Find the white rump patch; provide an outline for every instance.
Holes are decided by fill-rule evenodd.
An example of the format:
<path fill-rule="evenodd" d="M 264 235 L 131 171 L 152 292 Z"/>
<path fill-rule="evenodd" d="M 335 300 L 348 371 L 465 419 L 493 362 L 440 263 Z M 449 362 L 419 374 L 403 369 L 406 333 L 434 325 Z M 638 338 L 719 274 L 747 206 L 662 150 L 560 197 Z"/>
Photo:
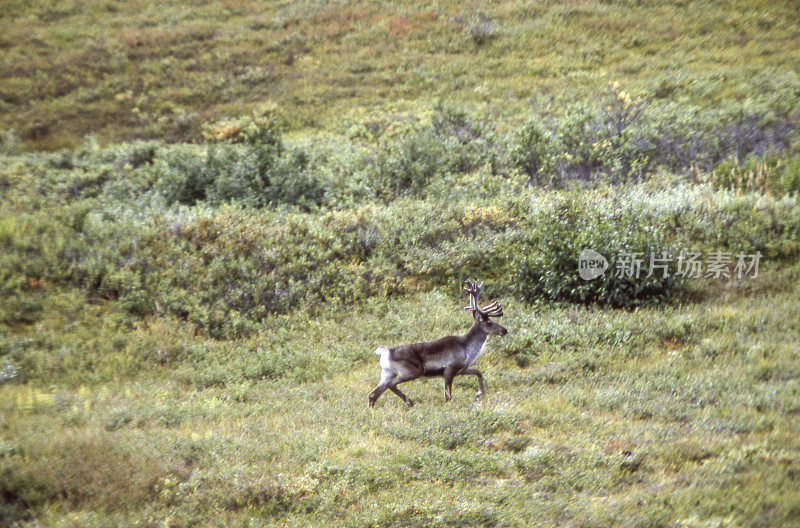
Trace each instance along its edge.
<path fill-rule="evenodd" d="M 384 371 L 388 369 L 390 365 L 390 361 L 389 357 L 390 351 L 386 346 L 382 346 L 375 349 L 375 354 L 380 355 L 380 366 Z"/>

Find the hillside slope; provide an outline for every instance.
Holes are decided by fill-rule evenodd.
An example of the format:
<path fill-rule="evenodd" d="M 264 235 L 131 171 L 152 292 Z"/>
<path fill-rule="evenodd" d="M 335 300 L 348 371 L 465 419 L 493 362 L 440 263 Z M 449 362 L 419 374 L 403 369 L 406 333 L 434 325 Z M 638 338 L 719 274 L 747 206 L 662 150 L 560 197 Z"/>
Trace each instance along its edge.
<path fill-rule="evenodd" d="M 199 123 L 249 112 L 257 102 L 274 101 L 286 110 L 284 115 L 291 129 L 335 129 L 376 113 L 419 109 L 441 99 L 463 102 L 513 120 L 534 96 L 553 94 L 570 98 L 590 97 L 615 80 L 632 90 L 652 92 L 661 97 L 691 96 L 695 101 L 712 103 L 722 98 L 742 99 L 787 72 L 795 72 L 800 59 L 800 18 L 794 2 L 651 2 L 547 1 L 532 3 L 438 2 L 435 7 L 420 8 L 418 3 L 209 1 L 203 2 L 127 2 L 62 0 L 58 2 L 0 2 L 0 129 L 13 129 L 31 147 L 56 148 L 78 144 L 87 133 L 109 142 L 151 137 L 170 141 L 198 139 Z"/>

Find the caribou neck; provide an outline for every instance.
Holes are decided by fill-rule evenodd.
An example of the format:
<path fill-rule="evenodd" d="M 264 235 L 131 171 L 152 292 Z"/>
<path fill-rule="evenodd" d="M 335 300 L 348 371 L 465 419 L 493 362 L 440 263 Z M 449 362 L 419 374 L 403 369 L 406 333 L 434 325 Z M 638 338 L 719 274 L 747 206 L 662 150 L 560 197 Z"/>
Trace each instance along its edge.
<path fill-rule="evenodd" d="M 468 346 L 471 345 L 475 345 L 479 348 L 483 345 L 488 335 L 477 320 L 464 336 L 464 338 Z"/>

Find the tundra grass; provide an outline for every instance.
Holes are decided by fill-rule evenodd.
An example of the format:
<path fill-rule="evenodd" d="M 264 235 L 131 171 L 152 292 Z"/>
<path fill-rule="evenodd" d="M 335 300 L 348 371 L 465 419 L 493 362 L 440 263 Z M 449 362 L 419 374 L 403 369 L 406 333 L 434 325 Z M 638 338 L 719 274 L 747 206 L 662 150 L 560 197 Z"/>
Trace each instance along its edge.
<path fill-rule="evenodd" d="M 486 377 L 488 397 L 475 401 L 475 379 L 456 379 L 452 403 L 444 404 L 442 380 L 416 380 L 403 388 L 418 404 L 410 410 L 389 393 L 370 411 L 366 396 L 380 377 L 374 348 L 462 333 L 471 325 L 456 285 L 467 270 L 501 274 L 485 261 L 487 247 L 525 257 L 528 246 L 508 248 L 493 236 L 523 213 L 519 195 L 544 208 L 555 197 L 571 204 L 604 199 L 605 189 L 540 192 L 482 163 L 436 179 L 421 172 L 421 196 L 374 204 L 357 180 L 355 158 L 372 131 L 386 129 L 387 151 L 441 100 L 497 124 L 497 138 L 515 132 L 524 119 L 558 114 L 567 103 L 595 100 L 609 87 L 673 104 L 687 111 L 747 106 L 763 97 L 795 104 L 800 47 L 800 18 L 794 2 L 689 1 L 439 2 L 428 8 L 409 2 L 129 2 L 91 1 L 0 2 L 0 247 L 0 527 L 93 526 L 599 527 L 800 526 L 800 272 L 792 191 L 773 199 L 765 187 L 715 195 L 705 188 L 654 181 L 652 197 L 637 186 L 618 195 L 627 208 L 673 215 L 708 252 L 717 247 L 765 251 L 759 277 L 699 283 L 666 302 L 629 310 L 523 303 L 510 286 L 521 267 L 513 263 L 494 281 L 511 335 L 492 339 L 478 365 Z M 165 144 L 201 139 L 202 124 L 275 106 L 292 145 L 321 143 L 322 177 L 334 199 L 319 210 L 164 205 L 153 192 L 152 158 L 193 157 L 206 149 Z M 202 321 L 229 321 L 222 292 L 266 278 L 232 258 L 246 249 L 258 257 L 276 250 L 290 286 L 308 289 L 303 271 L 322 271 L 321 292 L 337 287 L 343 303 L 308 297 L 280 313 L 244 314 L 243 332 L 212 334 Z M 346 235 L 368 250 L 383 243 L 392 260 L 378 271 L 345 258 L 347 250 L 317 260 L 305 245 L 321 247 Z M 170 250 L 192 217 L 200 219 L 180 257 L 198 256 L 195 276 Z M 127 269 L 144 263 L 141 287 L 162 287 L 163 298 L 148 297 Z M 96 145 L 151 138 L 159 141 L 120 147 L 120 155 L 104 154 Z M 78 146 L 92 151 L 13 156 L 20 148 L 50 150 Z M 775 144 L 797 154 L 797 143 L 788 134 Z M 166 217 L 175 219 L 167 230 L 146 230 Z M 111 237 L 106 230 L 115 222 L 131 222 Z M 285 228 L 294 238 L 262 236 Z M 193 320 L 188 307 L 209 312 Z M 381 230 L 360 224 L 371 216 Z"/>
<path fill-rule="evenodd" d="M 92 1 L 22 2 L 0 1 L 0 130 L 14 130 L 28 148 L 56 149 L 80 144 L 87 133 L 111 143 L 134 138 L 157 138 L 169 141 L 199 139 L 199 123 L 244 114 L 265 100 L 278 103 L 291 130 L 342 129 L 375 115 L 426 108 L 441 99 L 470 105 L 490 114 L 514 119 L 549 95 L 571 100 L 591 97 L 614 81 L 628 89 L 667 98 L 686 98 L 712 105 L 723 99 L 742 100 L 774 90 L 782 77 L 796 74 L 800 53 L 800 19 L 794 2 L 690 1 L 665 2 L 651 1 L 438 2 L 430 7 L 411 2 L 194 2 Z"/>
<path fill-rule="evenodd" d="M 418 405 L 407 411 L 398 398 L 386 394 L 371 411 L 365 399 L 380 375 L 373 348 L 464 331 L 470 324 L 454 292 L 435 290 L 386 303 L 367 303 L 353 311 L 332 309 L 319 318 L 300 311 L 268 320 L 261 335 L 231 343 L 197 336 L 185 324 L 165 317 L 132 318 L 111 300 L 86 305 L 77 291 L 45 289 L 34 321 L 3 325 L 2 345 L 28 377 L 0 385 L 0 520 L 19 526 L 791 526 L 800 521 L 800 402 L 798 265 L 773 266 L 747 284 L 720 286 L 703 302 L 630 311 L 555 307 L 536 310 L 504 298 L 508 339 L 493 338 L 479 364 L 487 379 L 488 397 L 476 402 L 474 379 L 457 379 L 452 404 L 444 404 L 441 380 L 417 380 L 404 387 Z M 277 357 L 266 353 L 271 343 L 280 343 Z"/>

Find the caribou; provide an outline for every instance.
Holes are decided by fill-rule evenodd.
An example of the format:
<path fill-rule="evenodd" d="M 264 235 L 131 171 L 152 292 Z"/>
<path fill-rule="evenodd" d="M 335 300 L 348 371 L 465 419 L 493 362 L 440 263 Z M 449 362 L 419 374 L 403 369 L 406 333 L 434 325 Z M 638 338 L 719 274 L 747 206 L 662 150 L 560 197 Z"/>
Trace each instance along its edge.
<path fill-rule="evenodd" d="M 398 385 L 421 377 L 443 377 L 445 402 L 450 402 L 453 379 L 457 376 L 466 375 L 475 375 L 478 383 L 478 398 L 484 396 L 485 390 L 482 373 L 477 369 L 471 367 L 484 351 L 487 337 L 491 335 L 505 336 L 509 331 L 489 318 L 503 316 L 502 306 L 496 301 L 479 308 L 478 299 L 484 284 L 473 280 L 467 280 L 464 289 L 469 294 L 469 305 L 465 309 L 471 311 L 476 323 L 462 336 L 447 336 L 432 342 L 422 342 L 402 345 L 392 348 L 381 346 L 374 351 L 380 358 L 381 376 L 378 386 L 368 395 L 369 406 L 373 407 L 378 398 L 388 389 L 402 399 L 407 408 L 413 406 L 414 402 L 398 389 Z"/>

